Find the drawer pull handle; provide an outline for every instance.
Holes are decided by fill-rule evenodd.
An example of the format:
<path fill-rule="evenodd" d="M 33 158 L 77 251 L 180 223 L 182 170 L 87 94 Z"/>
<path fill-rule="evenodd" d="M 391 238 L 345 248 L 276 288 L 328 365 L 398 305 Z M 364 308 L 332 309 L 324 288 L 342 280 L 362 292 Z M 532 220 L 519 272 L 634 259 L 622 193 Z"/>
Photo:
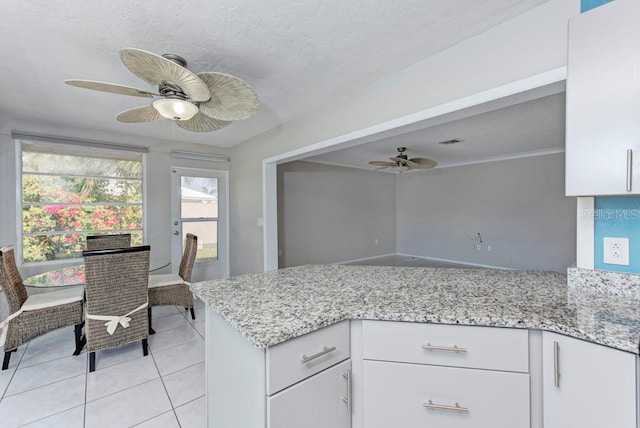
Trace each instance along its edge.
<path fill-rule="evenodd" d="M 558 342 L 554 341 L 553 343 L 554 355 L 554 385 L 556 388 L 560 388 L 560 360 L 559 362 L 560 347 Z"/>
<path fill-rule="evenodd" d="M 305 354 L 302 355 L 301 364 L 305 364 L 315 359 L 327 354 L 336 350 L 336 346 L 328 347 L 324 346 L 322 351 L 320 351 L 317 353 L 310 356 L 306 356 Z"/>
<path fill-rule="evenodd" d="M 352 396 L 351 375 L 351 371 L 349 368 L 346 372 L 341 375 L 347 380 L 347 396 L 345 397 L 341 397 L 342 401 L 346 403 L 349 414 L 351 414 L 352 402 Z"/>
<path fill-rule="evenodd" d="M 422 349 L 433 351 L 443 351 L 448 352 L 463 353 L 467 353 L 467 349 L 466 348 L 462 348 L 455 345 L 451 347 L 441 346 L 432 345 L 429 343 L 422 345 Z"/>
<path fill-rule="evenodd" d="M 422 404 L 426 408 L 428 408 L 440 410 L 453 411 L 463 413 L 467 413 L 469 412 L 469 408 L 463 407 L 460 406 L 458 402 L 456 402 L 453 406 L 449 405 L 435 404 L 431 401 L 433 400 L 428 400 L 428 402 Z"/>

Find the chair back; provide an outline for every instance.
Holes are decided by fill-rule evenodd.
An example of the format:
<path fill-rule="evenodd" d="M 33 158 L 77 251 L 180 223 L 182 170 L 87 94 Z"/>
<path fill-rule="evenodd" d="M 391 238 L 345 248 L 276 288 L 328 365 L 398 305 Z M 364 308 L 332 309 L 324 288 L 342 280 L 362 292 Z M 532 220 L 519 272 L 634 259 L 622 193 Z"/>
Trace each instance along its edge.
<path fill-rule="evenodd" d="M 83 252 L 85 268 L 85 288 L 86 304 L 85 309 L 87 340 L 88 351 L 94 351 L 122 345 L 146 338 L 148 334 L 148 326 L 147 309 L 139 310 L 129 316 L 130 320 L 129 326 L 125 328 L 118 326 L 112 335 L 107 332 L 104 320 L 91 319 L 91 316 L 115 316 L 120 317 L 131 312 L 148 302 L 148 286 L 150 246 L 135 247 L 88 251 Z"/>
<path fill-rule="evenodd" d="M 14 246 L 5 246 L 0 248 L 0 279 L 1 289 L 4 290 L 7 301 L 10 314 L 18 311 L 21 307 L 23 303 L 27 300 L 28 294 L 23 284 L 22 278 L 18 270 L 15 259 Z"/>
<path fill-rule="evenodd" d="M 126 248 L 131 246 L 131 234 L 117 234 L 113 235 L 92 235 L 86 237 L 87 246 L 87 250 L 91 251 L 94 250 L 110 249 L 119 248 Z"/>
<path fill-rule="evenodd" d="M 181 261 L 179 269 L 179 275 L 184 281 L 189 282 L 191 281 L 191 277 L 193 266 L 195 262 L 197 251 L 197 236 L 189 233 L 187 233 L 185 241 L 185 247 Z"/>

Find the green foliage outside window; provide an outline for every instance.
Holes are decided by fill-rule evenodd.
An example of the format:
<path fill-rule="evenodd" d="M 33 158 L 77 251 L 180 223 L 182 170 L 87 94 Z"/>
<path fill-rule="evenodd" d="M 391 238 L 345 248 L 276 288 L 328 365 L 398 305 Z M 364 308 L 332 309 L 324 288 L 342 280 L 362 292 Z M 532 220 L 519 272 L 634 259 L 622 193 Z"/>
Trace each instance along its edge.
<path fill-rule="evenodd" d="M 141 245 L 143 240 L 142 233 L 143 208 L 142 203 L 142 163 L 139 154 L 107 157 L 100 157 L 83 150 L 52 148 L 45 146 L 23 144 L 22 190 L 23 254 L 23 262 L 33 262 L 80 257 L 82 250 L 86 248 L 86 235 L 117 233 L 132 233 L 132 245 Z"/>

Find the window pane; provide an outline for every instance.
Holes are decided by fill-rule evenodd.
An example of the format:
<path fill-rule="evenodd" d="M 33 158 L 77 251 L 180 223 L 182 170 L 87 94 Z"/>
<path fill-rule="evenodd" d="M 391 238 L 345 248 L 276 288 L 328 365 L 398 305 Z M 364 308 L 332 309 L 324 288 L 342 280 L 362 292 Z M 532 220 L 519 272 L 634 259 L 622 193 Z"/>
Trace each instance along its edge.
<path fill-rule="evenodd" d="M 38 286 L 39 284 L 46 285 L 52 284 L 69 285 L 85 283 L 85 273 L 83 268 L 80 268 L 73 266 L 34 276 L 29 279 L 30 283 Z"/>
<path fill-rule="evenodd" d="M 85 246 L 84 236 L 81 234 L 67 234 L 63 235 L 33 236 L 23 237 L 23 256 L 24 262 L 32 262 L 76 258 L 81 257 L 81 253 Z"/>
<path fill-rule="evenodd" d="M 101 179 L 78 177 L 70 177 L 24 174 L 22 180 L 23 201 L 28 202 L 97 202 L 142 203 L 142 181 L 125 179 Z"/>
<path fill-rule="evenodd" d="M 65 154 L 32 152 L 23 150 L 23 172 L 35 172 L 52 174 L 103 177 L 142 178 L 142 163 L 138 160 L 123 160 L 95 157 L 70 155 Z"/>
<path fill-rule="evenodd" d="M 23 233 L 32 233 L 58 231 L 93 231 L 138 229 L 142 228 L 142 205 L 124 206 L 82 205 L 70 205 L 52 204 L 50 205 L 23 205 Z"/>
<path fill-rule="evenodd" d="M 217 188 L 218 182 L 217 178 L 197 177 L 191 177 L 183 176 L 181 179 L 181 218 L 218 218 L 218 202 L 217 198 L 218 194 Z"/>
<path fill-rule="evenodd" d="M 32 262 L 58 260 L 77 258 L 82 257 L 82 251 L 86 249 L 86 235 L 79 233 L 70 233 L 70 234 L 35 236 L 26 236 L 23 240 L 23 256 L 24 262 Z M 142 245 L 143 240 L 142 231 L 131 231 L 132 239 L 132 246 Z M 91 233 L 88 235 L 97 235 L 101 233 Z"/>
<path fill-rule="evenodd" d="M 22 225 L 23 262 L 32 262 L 76 258 L 81 257 L 81 251 L 86 248 L 86 235 L 95 235 L 109 233 L 132 233 L 132 245 L 142 245 L 143 205 L 142 154 L 126 152 L 40 143 L 22 142 Z"/>
<path fill-rule="evenodd" d="M 203 221 L 201 222 L 182 222 L 183 244 L 187 233 L 192 233 L 198 237 L 198 248 L 196 260 L 216 260 L 218 257 L 218 221 Z"/>

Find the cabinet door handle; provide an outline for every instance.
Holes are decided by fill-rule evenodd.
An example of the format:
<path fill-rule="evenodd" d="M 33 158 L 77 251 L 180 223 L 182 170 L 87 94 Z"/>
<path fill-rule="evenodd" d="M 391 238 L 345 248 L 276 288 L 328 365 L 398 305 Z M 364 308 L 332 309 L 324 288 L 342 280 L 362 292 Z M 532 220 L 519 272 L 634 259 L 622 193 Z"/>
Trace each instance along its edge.
<path fill-rule="evenodd" d="M 352 381 L 351 376 L 352 378 L 351 370 L 349 369 L 342 375 L 347 381 L 347 395 L 345 399 L 345 397 L 341 397 L 343 401 L 347 404 L 347 409 L 350 415 L 352 411 Z"/>
<path fill-rule="evenodd" d="M 451 411 L 465 413 L 469 412 L 469 408 L 460 406 L 460 405 L 457 401 L 453 406 L 449 405 L 437 404 L 433 403 L 431 399 L 429 399 L 428 402 L 423 403 L 423 407 L 433 409 Z"/>
<path fill-rule="evenodd" d="M 632 149 L 628 149 L 627 152 L 627 157 L 626 178 L 626 191 L 631 193 L 632 189 L 632 167 L 633 153 Z"/>
<path fill-rule="evenodd" d="M 561 387 L 560 386 L 560 369 L 559 365 L 560 365 L 559 359 L 560 349 L 559 344 L 558 342 L 554 342 L 554 386 L 557 388 Z"/>
<path fill-rule="evenodd" d="M 336 346 L 328 347 L 324 346 L 322 351 L 320 351 L 317 353 L 310 356 L 306 356 L 305 354 L 302 355 L 301 364 L 305 364 L 315 359 L 327 354 L 336 350 Z"/>
<path fill-rule="evenodd" d="M 451 347 L 432 345 L 429 343 L 422 345 L 422 349 L 433 351 L 455 352 L 456 353 L 466 353 L 468 352 L 466 348 L 458 347 L 456 344 Z"/>

